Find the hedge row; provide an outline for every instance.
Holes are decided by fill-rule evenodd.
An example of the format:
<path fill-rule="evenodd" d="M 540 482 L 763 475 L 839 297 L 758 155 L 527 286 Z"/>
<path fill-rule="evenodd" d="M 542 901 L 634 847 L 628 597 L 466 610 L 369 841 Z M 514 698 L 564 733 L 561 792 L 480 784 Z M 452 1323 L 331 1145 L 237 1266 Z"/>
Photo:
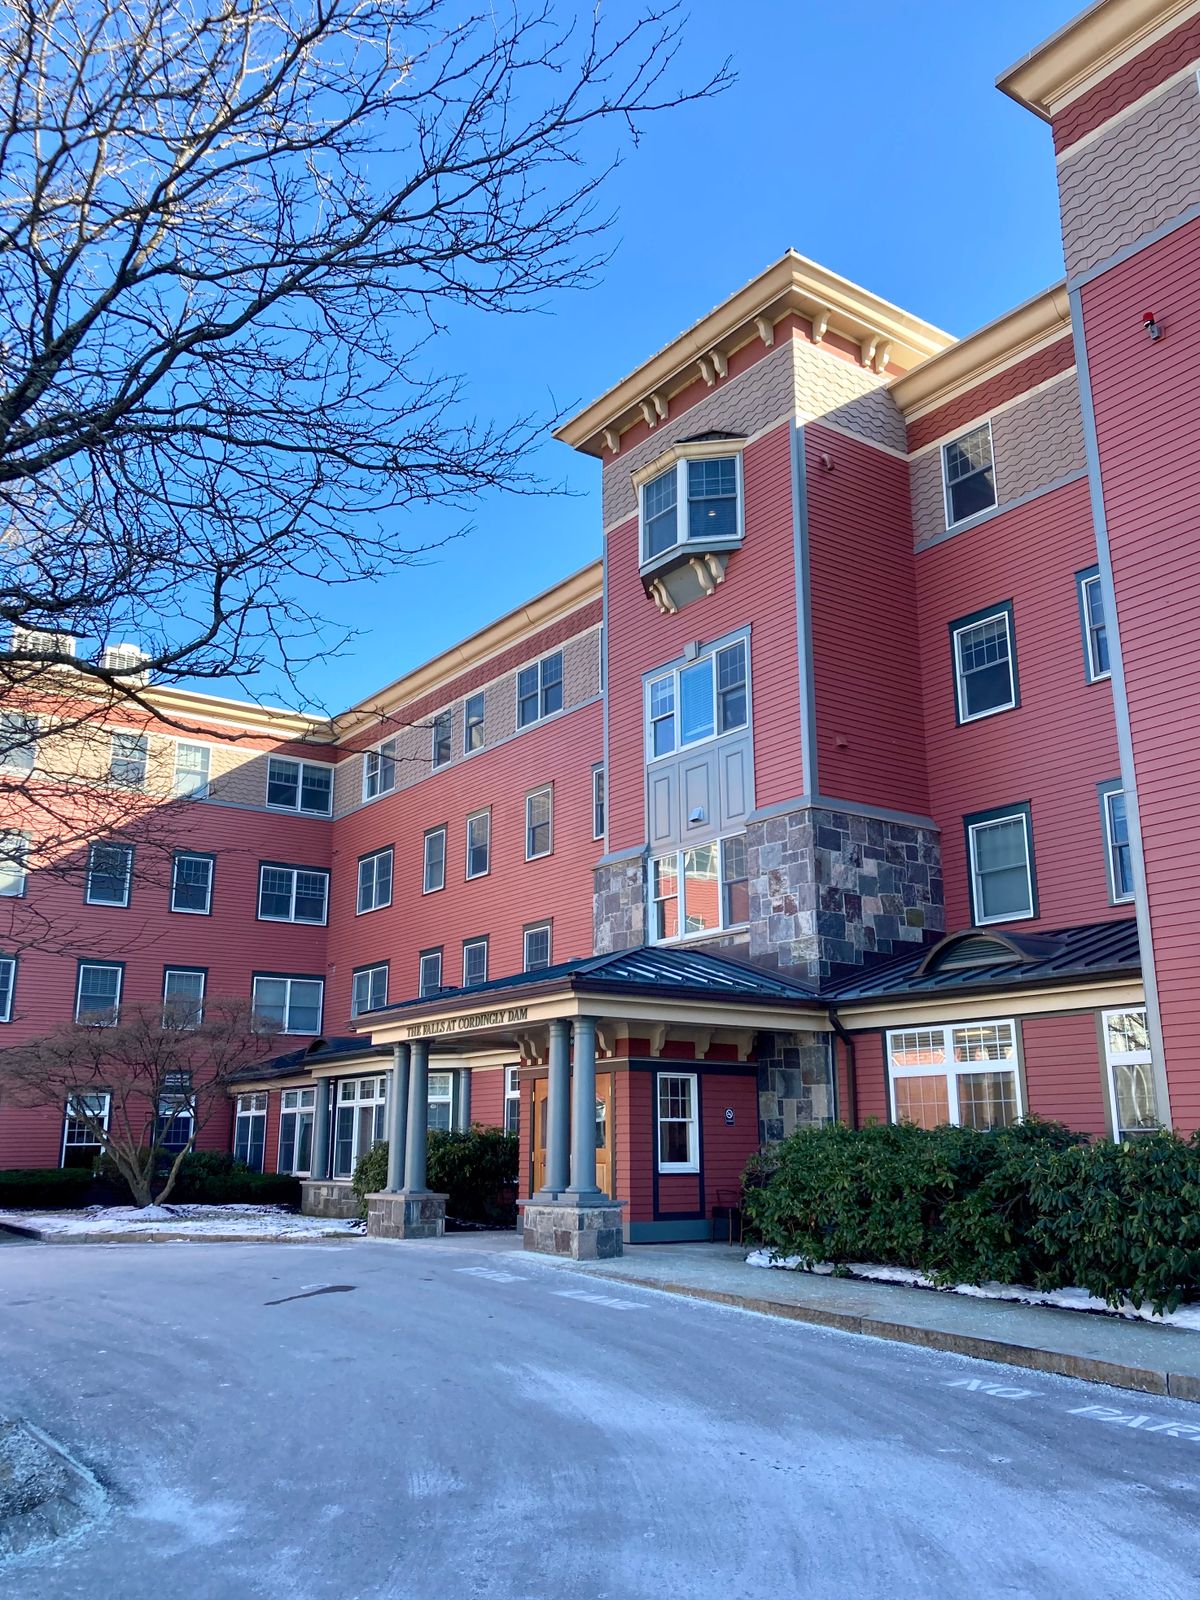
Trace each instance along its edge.
<path fill-rule="evenodd" d="M 13 1169 L 0 1171 L 0 1209 L 52 1210 L 77 1208 L 85 1204 L 88 1193 L 95 1182 L 90 1167 L 59 1169 Z"/>
<path fill-rule="evenodd" d="M 930 1131 L 907 1125 L 872 1125 L 856 1131 L 839 1124 L 796 1131 L 770 1156 L 757 1158 L 746 1173 L 747 1217 L 767 1247 L 808 1262 L 870 1262 L 916 1268 L 939 1284 L 1000 1282 L 1044 1289 L 1081 1286 L 1110 1304 L 1147 1302 L 1158 1312 L 1174 1310 L 1181 1301 L 1200 1296 L 1200 1139 L 1185 1140 L 1166 1131 L 1119 1143 L 1093 1142 L 1059 1124 L 1031 1120 L 991 1133 L 947 1126 Z"/>
<path fill-rule="evenodd" d="M 249 1204 L 300 1206 L 300 1181 L 289 1175 L 256 1173 L 230 1155 L 217 1152 L 193 1152 L 183 1159 L 178 1177 L 167 1200 L 167 1204 Z M 80 1208 L 94 1197 L 122 1206 L 132 1201 L 128 1187 L 111 1163 L 102 1163 L 98 1174 L 91 1167 L 58 1169 L 16 1169 L 0 1172 L 0 1209 L 52 1210 Z"/>
<path fill-rule="evenodd" d="M 467 1131 L 431 1130 L 428 1136 L 427 1183 L 429 1190 L 447 1194 L 447 1214 L 451 1219 L 497 1227 L 511 1226 L 516 1217 L 515 1199 L 519 1160 L 519 1144 L 516 1136 L 497 1129 L 477 1126 Z M 388 1143 L 376 1145 L 358 1161 L 351 1184 L 359 1197 L 361 1214 L 366 1215 L 365 1195 L 387 1188 Z"/>

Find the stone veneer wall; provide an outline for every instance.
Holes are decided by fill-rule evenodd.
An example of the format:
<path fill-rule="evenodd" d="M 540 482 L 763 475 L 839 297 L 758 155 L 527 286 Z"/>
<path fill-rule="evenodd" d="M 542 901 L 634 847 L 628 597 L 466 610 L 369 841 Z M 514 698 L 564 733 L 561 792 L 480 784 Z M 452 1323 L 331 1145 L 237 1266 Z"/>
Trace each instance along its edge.
<path fill-rule="evenodd" d="M 645 858 L 640 854 L 597 866 L 594 875 L 594 954 L 603 955 L 638 947 L 647 942 L 646 915 Z"/>
<path fill-rule="evenodd" d="M 803 1032 L 787 1034 L 764 1034 L 759 1037 L 757 1049 L 760 1138 L 763 1143 L 781 1140 L 798 1127 L 820 1125 L 833 1121 L 836 1111 L 831 1035 Z"/>

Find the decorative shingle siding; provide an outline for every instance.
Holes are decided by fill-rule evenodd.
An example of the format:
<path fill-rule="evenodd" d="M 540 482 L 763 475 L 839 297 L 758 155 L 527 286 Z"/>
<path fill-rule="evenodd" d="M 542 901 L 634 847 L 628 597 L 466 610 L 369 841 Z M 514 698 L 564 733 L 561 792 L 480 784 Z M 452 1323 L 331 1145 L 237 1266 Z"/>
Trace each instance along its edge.
<path fill-rule="evenodd" d="M 1053 121 L 1055 148 L 1060 154 L 1131 104 L 1147 95 L 1159 84 L 1200 58 L 1200 16 L 1192 16 L 1063 108 Z"/>
<path fill-rule="evenodd" d="M 824 420 L 841 429 L 858 435 L 868 441 L 902 452 L 907 448 L 903 419 L 886 387 L 886 378 L 832 353 L 828 349 L 797 339 L 793 344 L 795 367 L 795 410 L 802 419 Z"/>

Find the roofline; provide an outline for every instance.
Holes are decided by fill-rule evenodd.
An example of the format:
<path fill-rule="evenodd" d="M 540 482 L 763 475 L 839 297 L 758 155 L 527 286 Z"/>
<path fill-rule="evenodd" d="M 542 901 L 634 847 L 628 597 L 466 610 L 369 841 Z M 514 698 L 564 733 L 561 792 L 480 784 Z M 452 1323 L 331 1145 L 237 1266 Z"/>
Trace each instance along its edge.
<path fill-rule="evenodd" d="M 1061 108 L 1113 69 L 1121 56 L 1137 52 L 1155 32 L 1169 28 L 1182 13 L 1192 8 L 1192 0 L 1098 0 L 1013 64 L 995 80 L 999 90 L 1043 120 L 1050 121 Z"/>
<path fill-rule="evenodd" d="M 891 345 L 891 361 L 908 367 L 926 359 L 949 345 L 953 336 L 792 250 L 686 330 L 556 430 L 553 437 L 583 452 L 600 455 L 606 430 L 619 433 L 641 418 L 641 402 L 657 393 L 666 400 L 699 377 L 699 360 L 716 350 L 726 357 L 790 313 L 810 316 L 827 311 L 829 329 L 857 341 L 874 337 Z"/>
<path fill-rule="evenodd" d="M 1005 313 L 903 375 L 892 380 L 889 391 L 901 411 L 908 417 L 918 410 L 934 409 L 964 388 L 975 386 L 997 371 L 1012 364 L 1035 347 L 1060 334 L 1065 338 L 1071 331 L 1070 303 L 1064 280 Z"/>
<path fill-rule="evenodd" d="M 986 995 L 999 992 L 1025 993 L 1047 989 L 1066 989 L 1086 987 L 1109 981 L 1136 981 L 1142 978 L 1141 965 L 1105 966 L 1093 971 L 1051 974 L 1040 977 L 1013 981 L 1011 976 L 1018 965 L 1014 964 L 1004 964 L 1000 970 L 1010 975 L 1010 982 L 1002 982 L 998 978 L 973 981 L 965 980 L 941 991 L 933 989 L 895 989 L 848 997 L 828 995 L 822 997 L 822 1003 L 838 1014 L 856 1007 L 872 1007 L 884 1002 L 899 1001 L 918 1002 L 972 995 Z"/>
<path fill-rule="evenodd" d="M 399 709 L 492 658 L 530 634 L 543 629 L 602 596 L 603 563 L 598 559 L 397 679 L 383 689 L 359 701 L 333 719 L 333 739 L 339 744 Z"/>

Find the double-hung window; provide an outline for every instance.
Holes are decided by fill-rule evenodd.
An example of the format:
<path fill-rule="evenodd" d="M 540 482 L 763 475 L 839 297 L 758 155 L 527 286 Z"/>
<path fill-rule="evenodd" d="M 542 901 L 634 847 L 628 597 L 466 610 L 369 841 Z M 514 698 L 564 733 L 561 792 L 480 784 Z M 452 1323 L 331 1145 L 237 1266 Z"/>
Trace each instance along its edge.
<path fill-rule="evenodd" d="M 87 904 L 120 907 L 129 906 L 134 855 L 133 846 L 98 842 L 89 847 L 85 900 Z"/>
<path fill-rule="evenodd" d="M 25 894 L 28 872 L 29 835 L 16 830 L 0 830 L 0 897 L 21 897 Z"/>
<path fill-rule="evenodd" d="M 697 1075 L 659 1073 L 657 1079 L 658 1169 L 660 1173 L 693 1173 L 699 1171 L 699 1123 Z"/>
<path fill-rule="evenodd" d="M 422 998 L 435 994 L 442 988 L 442 975 L 443 953 L 441 947 L 421 952 L 419 958 L 418 996 Z"/>
<path fill-rule="evenodd" d="M 103 1148 L 103 1137 L 108 1132 L 111 1113 L 111 1095 L 107 1090 L 78 1091 L 67 1098 L 65 1110 L 63 1146 L 61 1164 L 64 1168 L 91 1167 Z"/>
<path fill-rule="evenodd" d="M 744 836 L 739 835 L 659 856 L 651 862 L 651 924 L 653 941 L 657 942 L 721 931 L 746 923 L 749 913 L 749 893 Z"/>
<path fill-rule="evenodd" d="M 333 790 L 333 769 L 328 766 L 297 759 L 272 756 L 268 761 L 266 803 L 271 808 L 292 810 L 308 814 L 329 816 L 332 812 Z"/>
<path fill-rule="evenodd" d="M 448 1131 L 452 1126 L 453 1104 L 453 1075 L 449 1072 L 431 1072 L 428 1078 L 427 1126 L 431 1130 Z"/>
<path fill-rule="evenodd" d="M 8 1023 L 12 1021 L 17 962 L 15 957 L 7 956 L 0 956 L 0 1023 Z"/>
<path fill-rule="evenodd" d="M 648 681 L 646 711 L 647 733 L 647 759 L 652 760 L 688 746 L 744 728 L 749 716 L 747 641 L 743 638 Z"/>
<path fill-rule="evenodd" d="M 427 894 L 442 890 L 445 885 L 446 847 L 446 826 L 440 826 L 426 832 L 424 836 L 423 879 L 423 893 Z"/>
<path fill-rule="evenodd" d="M 592 773 L 592 803 L 593 839 L 598 840 L 604 837 L 606 829 L 606 802 L 605 769 L 601 766 L 596 766 Z"/>
<path fill-rule="evenodd" d="M 144 786 L 147 774 L 149 747 L 148 735 L 125 732 L 113 732 L 110 742 L 109 780 L 113 786 L 139 790 Z"/>
<path fill-rule="evenodd" d="M 268 1092 L 261 1091 L 238 1096 L 236 1102 L 234 1153 L 235 1160 L 242 1162 L 253 1171 L 262 1172 L 264 1165 Z"/>
<path fill-rule="evenodd" d="M 1109 678 L 1111 674 L 1107 628 L 1099 568 L 1093 567 L 1076 574 L 1084 654 L 1085 676 L 1088 683 Z"/>
<path fill-rule="evenodd" d="M 1151 1131 L 1161 1126 L 1145 1010 L 1113 1011 L 1102 1013 L 1102 1023 L 1112 1122 L 1115 1137 L 1120 1141 L 1132 1133 Z"/>
<path fill-rule="evenodd" d="M 118 1020 L 124 966 L 115 962 L 81 961 L 78 968 L 75 1019 L 78 1024 L 94 1026 L 115 1026 Z"/>
<path fill-rule="evenodd" d="M 352 976 L 351 1016 L 356 1017 L 364 1013 L 387 1006 L 389 965 L 385 962 L 373 966 L 356 969 Z"/>
<path fill-rule="evenodd" d="M 961 724 L 1016 707 L 1020 703 L 1015 658 L 1012 607 L 1008 602 L 951 623 L 951 633 L 956 692 L 957 721 Z"/>
<path fill-rule="evenodd" d="M 367 752 L 364 761 L 364 772 L 363 793 L 364 799 L 370 799 L 392 791 L 396 784 L 397 739 L 393 738 L 384 741 L 376 748 Z"/>
<path fill-rule="evenodd" d="M 740 455 L 736 454 L 680 460 L 641 485 L 642 563 L 650 562 L 679 545 L 718 541 L 726 544 L 740 538 L 742 525 Z"/>
<path fill-rule="evenodd" d="M 257 975 L 253 978 L 252 1007 L 254 1015 L 265 1025 L 287 1034 L 318 1034 L 321 1030 L 323 1002 L 323 979 L 267 975 Z"/>
<path fill-rule="evenodd" d="M 192 742 L 182 741 L 176 743 L 172 788 L 174 796 L 202 799 L 207 797 L 209 788 L 211 751 L 208 746 Z"/>
<path fill-rule="evenodd" d="M 18 774 L 27 774 L 33 771 L 36 761 L 39 724 L 38 717 L 19 712 L 0 712 L 0 770 Z"/>
<path fill-rule="evenodd" d="M 563 657 L 561 651 L 557 651 L 518 671 L 517 680 L 518 727 L 524 727 L 561 710 L 563 706 Z"/>
<path fill-rule="evenodd" d="M 386 1076 L 373 1077 L 339 1082 L 334 1131 L 333 1177 L 351 1178 L 358 1160 L 385 1138 Z"/>
<path fill-rule="evenodd" d="M 505 1068 L 504 1130 L 507 1134 L 518 1135 L 520 1128 L 520 1108 L 519 1065 L 512 1065 Z"/>
<path fill-rule="evenodd" d="M 468 697 L 464 705 L 464 755 L 484 747 L 485 693 L 480 691 Z"/>
<path fill-rule="evenodd" d="M 1018 1065 L 1015 1023 L 1008 1020 L 888 1032 L 887 1040 L 892 1119 L 931 1128 L 949 1123 L 983 1130 L 1010 1125 L 1024 1114 Z"/>
<path fill-rule="evenodd" d="M 1030 806 L 1026 803 L 968 816 L 964 819 L 970 872 L 973 920 L 976 925 L 1029 918 L 1037 915 L 1037 903 Z"/>
<path fill-rule="evenodd" d="M 464 941 L 462 955 L 462 984 L 464 988 L 476 986 L 486 982 L 488 975 L 488 939 L 484 937 Z"/>
<path fill-rule="evenodd" d="M 432 767 L 436 771 L 449 763 L 452 758 L 452 713 L 449 708 L 435 715 L 432 725 Z"/>
<path fill-rule="evenodd" d="M 474 879 L 488 874 L 490 863 L 490 811 L 481 811 L 467 818 L 466 879 Z"/>
<path fill-rule="evenodd" d="M 173 857 L 170 908 L 174 912 L 208 915 L 211 911 L 214 876 L 214 857 L 208 854 L 193 852 L 177 852 Z"/>
<path fill-rule="evenodd" d="M 305 1176 L 311 1171 L 315 1094 L 315 1088 L 302 1088 L 282 1091 L 277 1171 L 281 1173 Z"/>
<path fill-rule="evenodd" d="M 167 1153 L 176 1154 L 188 1148 L 195 1134 L 196 1098 L 192 1090 L 190 1071 L 165 1074 L 165 1090 L 158 1098 L 154 1140 Z"/>
<path fill-rule="evenodd" d="M 946 526 L 951 527 L 994 507 L 997 503 L 997 491 L 990 420 L 942 446 L 942 460 Z"/>
<path fill-rule="evenodd" d="M 205 969 L 167 967 L 164 972 L 163 1007 L 163 1027 L 177 1030 L 190 1030 L 200 1026 L 203 1020 L 203 1012 L 206 978 Z"/>
<path fill-rule="evenodd" d="M 1134 895 L 1133 872 L 1125 792 L 1118 782 L 1100 786 L 1100 790 L 1104 827 L 1110 900 L 1114 903 L 1130 901 Z"/>
<path fill-rule="evenodd" d="M 526 860 L 531 860 L 551 854 L 553 847 L 553 788 L 548 785 L 527 794 L 525 804 Z"/>
<path fill-rule="evenodd" d="M 264 863 L 260 867 L 258 914 L 259 920 L 266 920 L 323 925 L 326 920 L 329 880 L 328 870 Z"/>
<path fill-rule="evenodd" d="M 551 945 L 552 929 L 549 921 L 527 926 L 523 931 L 523 967 L 526 972 L 548 968 L 551 964 Z"/>
<path fill-rule="evenodd" d="M 361 914 L 389 906 L 392 900 L 393 859 L 392 846 L 360 858 L 358 865 L 357 913 Z"/>

